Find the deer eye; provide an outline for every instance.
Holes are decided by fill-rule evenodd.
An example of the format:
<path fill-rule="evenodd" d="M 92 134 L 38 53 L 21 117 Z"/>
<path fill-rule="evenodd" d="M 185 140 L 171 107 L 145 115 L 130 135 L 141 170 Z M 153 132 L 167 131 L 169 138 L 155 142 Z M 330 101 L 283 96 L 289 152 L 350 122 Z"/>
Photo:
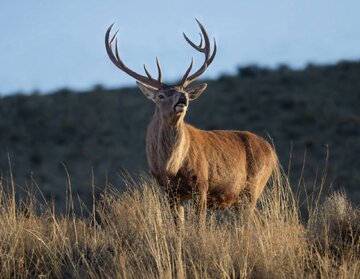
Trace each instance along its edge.
<path fill-rule="evenodd" d="M 162 100 L 165 98 L 164 95 L 160 94 L 159 93 L 158 97 L 161 101 Z"/>

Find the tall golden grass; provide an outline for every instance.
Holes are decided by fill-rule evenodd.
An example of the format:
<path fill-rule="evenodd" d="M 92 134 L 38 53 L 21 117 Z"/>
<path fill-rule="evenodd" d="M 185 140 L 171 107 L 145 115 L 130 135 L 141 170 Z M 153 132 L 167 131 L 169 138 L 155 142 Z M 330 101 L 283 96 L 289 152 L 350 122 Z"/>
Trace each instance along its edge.
<path fill-rule="evenodd" d="M 37 202 L 33 195 L 29 194 L 27 203 L 16 204 L 13 187 L 7 192 L 2 190 L 0 195 L 0 273 L 2 278 L 360 278 L 360 216 L 359 209 L 350 204 L 344 194 L 334 194 L 327 197 L 320 203 L 320 197 L 309 209 L 309 218 L 306 222 L 301 220 L 298 200 L 293 194 L 286 180 L 278 175 L 273 179 L 259 203 L 257 213 L 250 219 L 231 210 L 209 212 L 205 231 L 197 227 L 195 211 L 191 204 L 187 206 L 185 223 L 183 229 L 179 229 L 175 224 L 167 202 L 163 194 L 154 181 L 146 177 L 136 185 L 129 183 L 128 190 L 121 194 L 113 190 L 106 191 L 89 212 L 89 217 L 76 216 L 73 212 L 72 200 L 69 198 L 68 212 L 61 216 L 54 213 L 53 206 Z M 5 187 L 2 182 L 0 189 Z"/>

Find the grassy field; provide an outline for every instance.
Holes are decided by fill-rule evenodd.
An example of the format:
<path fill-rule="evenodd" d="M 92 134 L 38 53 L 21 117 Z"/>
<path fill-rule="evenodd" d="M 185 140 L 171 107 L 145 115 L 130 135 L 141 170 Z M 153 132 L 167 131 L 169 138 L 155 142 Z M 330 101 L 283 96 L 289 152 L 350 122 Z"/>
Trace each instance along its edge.
<path fill-rule="evenodd" d="M 127 191 L 123 193 L 118 192 L 111 187 L 107 188 L 101 196 L 88 210 L 88 218 L 73 214 L 73 197 L 70 180 L 67 186 L 67 200 L 66 213 L 62 215 L 55 215 L 52 204 L 36 201 L 30 192 L 25 202 L 17 204 L 13 193 L 15 186 L 11 184 L 7 195 L 4 191 L 0 195 L 0 275 L 4 278 L 208 278 L 360 278 L 360 211 L 349 202 L 344 194 L 336 193 L 326 197 L 321 194 L 321 189 L 309 194 L 305 201 L 299 201 L 285 178 L 276 176 L 272 181 L 258 205 L 258 209 L 254 217 L 249 219 L 246 214 L 240 214 L 231 210 L 209 212 L 205 231 L 198 228 L 193 203 L 186 206 L 186 219 L 183 229 L 176 226 L 164 195 L 151 178 L 144 178 L 137 184 L 127 179 Z M 309 216 L 306 221 L 300 216 L 299 205 L 304 202 L 308 204 Z M 0 185 L 1 190 L 7 185 Z"/>

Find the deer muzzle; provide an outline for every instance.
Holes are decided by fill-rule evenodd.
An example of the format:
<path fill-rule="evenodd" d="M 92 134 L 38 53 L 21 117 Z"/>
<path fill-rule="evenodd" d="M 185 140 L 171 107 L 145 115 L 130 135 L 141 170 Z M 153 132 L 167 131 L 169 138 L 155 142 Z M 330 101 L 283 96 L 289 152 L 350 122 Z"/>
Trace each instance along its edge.
<path fill-rule="evenodd" d="M 177 112 L 184 112 L 186 110 L 188 103 L 188 101 L 185 95 L 186 94 L 181 93 L 177 102 L 174 107 L 174 110 Z"/>

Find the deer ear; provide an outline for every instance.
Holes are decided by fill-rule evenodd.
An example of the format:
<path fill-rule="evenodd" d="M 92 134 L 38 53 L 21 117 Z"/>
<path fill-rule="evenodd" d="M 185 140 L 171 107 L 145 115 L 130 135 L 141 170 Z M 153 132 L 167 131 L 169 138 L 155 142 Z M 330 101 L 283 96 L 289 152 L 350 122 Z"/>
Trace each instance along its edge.
<path fill-rule="evenodd" d="M 191 101 L 196 99 L 197 98 L 204 92 L 207 87 L 207 84 L 205 83 L 199 85 L 194 87 L 190 87 L 189 89 L 186 89 L 187 92 Z"/>
<path fill-rule="evenodd" d="M 155 99 L 156 93 L 158 90 L 154 88 L 144 84 L 137 81 L 136 83 L 138 88 L 140 89 L 145 96 L 146 97 L 151 100 L 155 102 Z"/>

